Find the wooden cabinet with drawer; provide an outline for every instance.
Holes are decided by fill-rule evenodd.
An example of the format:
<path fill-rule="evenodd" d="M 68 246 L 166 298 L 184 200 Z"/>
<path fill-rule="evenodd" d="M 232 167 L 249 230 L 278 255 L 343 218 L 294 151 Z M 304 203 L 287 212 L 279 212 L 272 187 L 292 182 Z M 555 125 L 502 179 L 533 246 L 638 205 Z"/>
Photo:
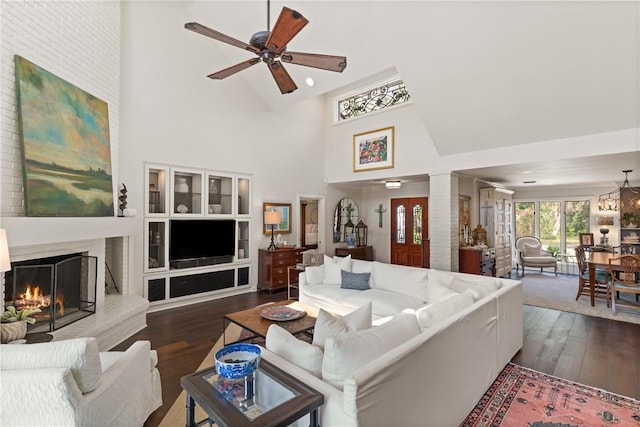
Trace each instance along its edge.
<path fill-rule="evenodd" d="M 288 268 L 302 262 L 302 253 L 305 248 L 279 248 L 272 251 L 264 249 L 259 249 L 258 284 L 258 289 L 273 291 L 282 288 L 288 287 Z"/>
<path fill-rule="evenodd" d="M 461 248 L 459 251 L 459 272 L 488 276 L 495 276 L 496 260 L 496 252 L 494 248 L 479 249 Z"/>

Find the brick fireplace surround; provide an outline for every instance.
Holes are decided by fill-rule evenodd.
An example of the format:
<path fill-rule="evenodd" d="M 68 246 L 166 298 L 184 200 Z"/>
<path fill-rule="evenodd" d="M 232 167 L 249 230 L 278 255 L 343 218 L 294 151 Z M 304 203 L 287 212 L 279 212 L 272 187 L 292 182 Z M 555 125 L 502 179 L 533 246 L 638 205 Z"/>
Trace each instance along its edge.
<path fill-rule="evenodd" d="M 132 262 L 131 247 L 140 226 L 135 218 L 48 218 L 2 217 L 1 227 L 6 229 L 8 239 L 11 261 L 15 262 L 80 252 L 98 258 L 96 302 L 96 313 L 73 323 L 51 333 L 55 340 L 67 339 L 86 336 L 96 337 L 101 351 L 106 351 L 145 327 L 148 300 L 132 292 L 130 263 Z M 107 260 L 118 285 L 120 293 L 105 295 L 105 264 Z M 2 289 L 4 302 L 4 282 Z"/>

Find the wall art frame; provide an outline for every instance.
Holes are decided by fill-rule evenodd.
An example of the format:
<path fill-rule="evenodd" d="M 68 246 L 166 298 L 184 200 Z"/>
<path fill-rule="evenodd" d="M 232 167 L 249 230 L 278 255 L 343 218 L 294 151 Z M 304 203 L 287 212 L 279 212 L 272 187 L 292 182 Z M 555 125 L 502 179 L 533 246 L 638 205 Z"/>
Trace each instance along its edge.
<path fill-rule="evenodd" d="M 392 168 L 394 167 L 394 146 L 395 126 L 387 127 L 353 135 L 353 172 L 359 172 Z"/>
<path fill-rule="evenodd" d="M 276 235 L 277 233 L 286 234 L 291 233 L 291 218 L 292 204 L 264 202 L 263 205 L 263 212 L 270 211 L 279 211 L 281 216 L 281 223 L 273 231 Z M 271 229 L 268 225 L 263 223 L 263 233 L 266 235 L 271 235 Z"/>
<path fill-rule="evenodd" d="M 592 233 L 579 233 L 579 238 L 580 244 L 581 246 L 590 247 L 594 246 L 594 234 Z"/>
<path fill-rule="evenodd" d="M 115 211 L 111 159 L 108 108 L 107 103 L 22 57 L 15 55 L 16 92 L 22 153 L 26 216 L 36 217 L 101 217 L 114 216 Z"/>

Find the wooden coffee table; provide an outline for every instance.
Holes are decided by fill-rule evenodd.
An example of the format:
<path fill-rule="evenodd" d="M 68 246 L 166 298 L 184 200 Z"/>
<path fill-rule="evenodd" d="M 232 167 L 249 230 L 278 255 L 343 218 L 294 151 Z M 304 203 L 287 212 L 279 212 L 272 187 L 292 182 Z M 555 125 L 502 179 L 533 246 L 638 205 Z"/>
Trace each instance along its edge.
<path fill-rule="evenodd" d="M 265 304 L 249 309 L 224 315 L 224 323 L 223 344 L 226 345 L 235 342 L 246 341 L 258 337 L 265 338 L 268 329 L 272 324 L 276 324 L 285 329 L 293 335 L 297 335 L 303 333 L 309 333 L 314 328 L 318 309 L 298 302 L 293 300 L 287 300 L 283 301 Z M 266 307 L 273 305 L 290 305 L 303 308 L 307 314 L 299 319 L 285 321 L 275 321 L 266 319 L 261 316 L 260 311 Z M 227 327 L 231 322 L 249 331 L 254 334 L 253 336 L 230 342 L 226 342 L 226 331 Z"/>

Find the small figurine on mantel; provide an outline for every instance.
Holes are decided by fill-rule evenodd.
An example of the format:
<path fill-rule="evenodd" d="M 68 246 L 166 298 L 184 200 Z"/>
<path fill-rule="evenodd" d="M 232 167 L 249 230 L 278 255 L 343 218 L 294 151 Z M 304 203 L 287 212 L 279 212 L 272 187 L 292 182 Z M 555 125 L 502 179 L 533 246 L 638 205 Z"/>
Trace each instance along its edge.
<path fill-rule="evenodd" d="M 119 199 L 120 203 L 119 206 L 120 212 L 119 216 L 125 216 L 124 212 L 127 207 L 127 190 L 126 186 L 123 182 L 122 185 L 123 188 L 120 191 L 120 195 L 118 199 Z"/>

